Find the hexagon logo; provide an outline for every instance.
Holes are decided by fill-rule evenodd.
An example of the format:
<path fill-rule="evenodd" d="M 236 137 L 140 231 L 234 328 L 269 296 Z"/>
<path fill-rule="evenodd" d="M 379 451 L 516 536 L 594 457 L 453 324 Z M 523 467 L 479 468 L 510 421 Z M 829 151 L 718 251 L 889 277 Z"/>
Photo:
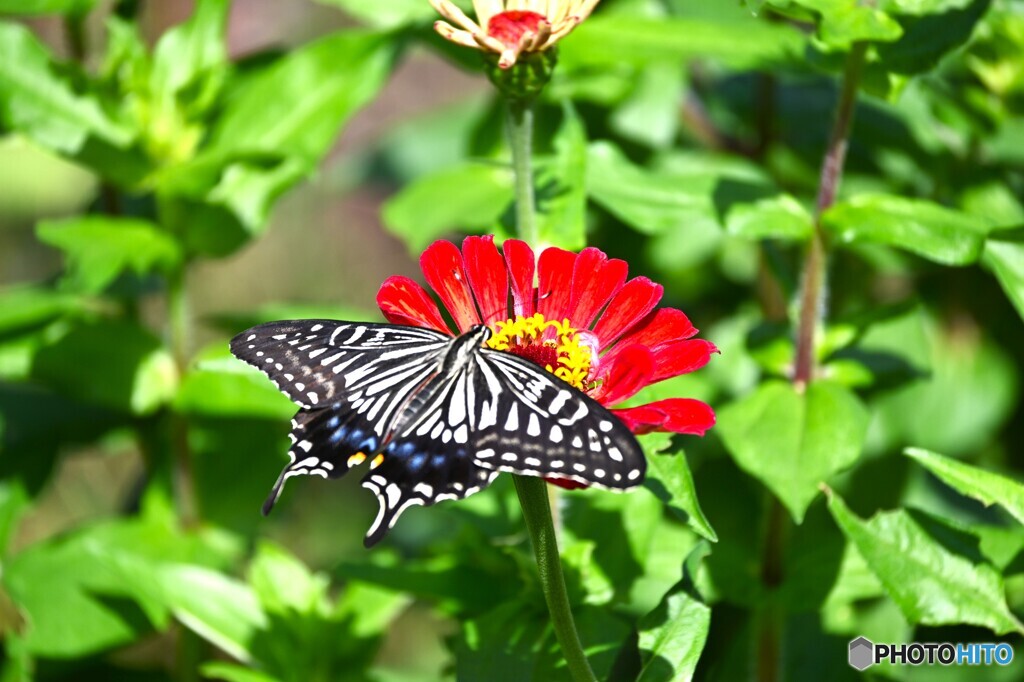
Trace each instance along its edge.
<path fill-rule="evenodd" d="M 874 664 L 873 655 L 873 643 L 862 636 L 849 642 L 848 664 L 857 670 L 862 671 Z"/>

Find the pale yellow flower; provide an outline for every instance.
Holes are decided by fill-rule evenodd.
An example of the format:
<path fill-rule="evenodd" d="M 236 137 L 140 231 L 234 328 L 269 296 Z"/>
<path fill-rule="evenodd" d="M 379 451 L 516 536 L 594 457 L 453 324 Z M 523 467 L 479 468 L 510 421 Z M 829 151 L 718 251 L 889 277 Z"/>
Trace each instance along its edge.
<path fill-rule="evenodd" d="M 569 33 L 592 12 L 599 0 L 473 0 L 477 21 L 475 22 L 449 0 L 429 0 L 431 5 L 450 22 L 436 21 L 434 28 L 441 36 L 453 42 L 499 55 L 499 67 L 506 69 L 514 65 L 521 54 L 547 50 Z"/>

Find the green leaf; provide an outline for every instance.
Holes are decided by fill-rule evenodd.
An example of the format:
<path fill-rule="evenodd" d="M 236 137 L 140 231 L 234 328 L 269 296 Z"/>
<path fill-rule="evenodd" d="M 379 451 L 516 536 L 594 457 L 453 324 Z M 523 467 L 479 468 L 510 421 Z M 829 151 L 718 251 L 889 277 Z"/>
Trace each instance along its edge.
<path fill-rule="evenodd" d="M 17 383 L 0 383 L 0 479 L 22 482 L 31 495 L 36 495 L 49 479 L 59 453 L 69 445 L 94 443 L 113 428 L 124 425 L 127 417 L 54 394 L 32 383 L 25 381 Z"/>
<path fill-rule="evenodd" d="M 686 579 L 670 591 L 655 610 L 642 618 L 638 624 L 640 654 L 644 663 L 636 682 L 681 682 L 691 680 L 705 644 L 711 622 L 711 608 L 690 594 L 692 588 Z"/>
<path fill-rule="evenodd" d="M 390 624 L 412 602 L 412 598 L 406 594 L 355 581 L 346 583 L 343 593 L 339 596 L 333 616 L 345 620 L 350 635 L 363 639 L 376 637 L 386 632 Z"/>
<path fill-rule="evenodd" d="M 346 31 L 327 36 L 290 52 L 265 71 L 247 81 L 229 102 L 212 133 L 211 148 L 214 152 L 236 151 L 278 153 L 283 150 L 304 160 L 310 168 L 330 149 L 342 127 L 353 114 L 373 99 L 389 73 L 396 55 L 396 42 L 391 34 L 360 31 Z"/>
<path fill-rule="evenodd" d="M 952 2 L 936 2 L 909 0 L 891 0 L 880 9 L 907 14 L 924 15 L 919 18 L 904 18 L 900 22 L 904 29 L 902 37 L 895 42 L 878 45 L 878 52 L 883 68 L 893 72 L 910 75 L 931 71 L 937 67 L 944 56 L 965 44 L 971 37 L 990 4 L 990 0 L 956 0 Z M 886 5 L 895 5 L 887 10 Z"/>
<path fill-rule="evenodd" d="M 185 376 L 174 400 L 174 407 L 179 413 L 196 416 L 239 417 L 285 421 L 295 413 L 296 406 L 274 386 L 262 373 L 231 356 L 226 344 L 218 343 L 199 353 L 193 368 Z"/>
<path fill-rule="evenodd" d="M 96 0 L 0 0 L 0 14 L 23 15 L 60 14 L 85 15 L 96 4 Z"/>
<path fill-rule="evenodd" d="M 986 563 L 976 564 L 947 550 L 919 524 L 917 520 L 905 511 L 880 512 L 866 522 L 853 514 L 839 496 L 831 492 L 828 503 L 829 509 L 841 530 L 854 545 L 911 624 L 936 625 L 970 624 L 986 627 L 999 634 L 1015 631 L 1024 633 L 1024 628 L 1007 608 L 1002 579 L 992 566 Z"/>
<path fill-rule="evenodd" d="M 879 7 L 884 11 L 897 14 L 912 15 L 924 15 L 943 14 L 953 10 L 963 9 L 975 3 L 977 0 L 880 0 Z"/>
<path fill-rule="evenodd" d="M 801 522 L 822 481 L 851 465 L 860 455 L 868 424 L 868 413 L 853 393 L 833 382 L 822 380 L 810 383 L 802 393 L 786 382 L 774 381 L 763 384 L 753 393 L 719 411 L 717 431 L 735 460 L 741 468 L 764 483 L 785 505 L 797 523 Z"/>
<path fill-rule="evenodd" d="M 3 580 L 11 595 L 28 616 L 29 626 L 24 635 L 25 644 L 32 653 L 50 658 L 74 658 L 129 642 L 155 625 L 165 624 L 168 614 L 157 577 L 160 567 L 173 562 L 192 562 L 194 570 L 201 570 L 198 565 L 223 566 L 236 557 L 238 546 L 223 534 L 206 531 L 186 533 L 177 528 L 175 520 L 149 513 L 142 518 L 110 522 L 81 529 L 71 535 L 32 545 L 9 559 L 4 565 Z"/>
<path fill-rule="evenodd" d="M 665 63 L 671 60 L 681 61 L 697 57 L 713 58 L 737 67 L 753 67 L 797 59 L 806 41 L 799 32 L 782 24 L 765 22 L 751 16 L 740 21 L 724 22 L 678 17 L 641 17 L 623 14 L 618 16 L 594 17 L 582 23 L 571 36 L 559 44 L 559 66 L 570 70 L 599 67 L 625 62 L 641 65 L 654 62 Z"/>
<path fill-rule="evenodd" d="M 199 669 L 205 678 L 230 682 L 283 682 L 278 678 L 258 670 L 236 664 L 219 661 L 210 661 L 202 664 Z"/>
<path fill-rule="evenodd" d="M 641 437 L 640 441 L 644 449 L 648 467 L 644 485 L 649 490 L 694 531 L 712 542 L 717 542 L 717 536 L 701 509 L 698 501 L 693 479 L 685 454 L 682 450 L 675 450 L 670 455 L 664 452 L 672 446 L 669 434 L 657 433 Z"/>
<path fill-rule="evenodd" d="M 308 568 L 283 548 L 265 541 L 258 546 L 256 555 L 249 569 L 249 582 L 263 607 L 269 613 L 287 613 L 291 611 L 302 613 L 315 613 L 324 604 L 329 583 L 326 576 L 311 573 Z"/>
<path fill-rule="evenodd" d="M 169 226 L 181 233 L 189 251 L 223 257 L 265 229 L 273 203 L 299 180 L 314 172 L 321 158 L 328 152 L 347 121 L 374 97 L 390 72 L 399 43 L 389 34 L 349 31 L 330 35 L 289 52 L 266 69 L 246 79 L 226 101 L 204 151 L 188 162 L 166 168 L 156 180 Z"/>
<path fill-rule="evenodd" d="M 70 294 L 33 286 L 20 286 L 0 291 L 0 334 L 6 336 L 30 330 L 45 325 L 66 314 L 83 309 L 83 301 L 78 297 Z"/>
<path fill-rule="evenodd" d="M 733 204 L 726 215 L 725 223 L 726 231 L 730 234 L 753 240 L 768 239 L 777 239 L 802 241 L 810 238 L 813 231 L 813 218 L 807 209 L 790 195 L 785 193 L 753 201 Z"/>
<path fill-rule="evenodd" d="M 563 107 L 563 122 L 554 139 L 555 156 L 537 176 L 538 229 L 541 242 L 572 250 L 579 250 L 585 246 L 587 136 L 583 122 L 569 102 L 564 102 Z"/>
<path fill-rule="evenodd" d="M 981 255 L 985 237 L 991 226 L 984 219 L 944 207 L 929 201 L 910 199 L 888 195 L 860 195 L 847 201 L 837 203 L 822 215 L 823 226 L 832 232 L 841 243 L 871 242 L 897 247 L 944 265 L 965 265 L 975 262 Z"/>
<path fill-rule="evenodd" d="M 133 139 L 132 131 L 108 115 L 93 95 L 76 91 L 71 82 L 58 72 L 45 47 L 26 26 L 0 22 L 0 122 L 27 135 L 44 147 L 71 155 L 80 152 L 89 140 L 94 138 L 118 147 L 127 147 Z"/>
<path fill-rule="evenodd" d="M 976 499 L 987 505 L 998 504 L 1003 507 L 1020 522 L 1024 524 L 1024 484 L 999 474 L 983 470 L 944 456 L 919 448 L 906 448 L 903 453 L 915 460 L 949 485 L 963 494 Z"/>
<path fill-rule="evenodd" d="M 70 658 L 126 643 L 148 629 L 149 623 L 144 614 L 117 603 L 106 604 L 98 595 L 105 593 L 112 603 L 112 597 L 125 597 L 119 573 L 111 568 L 111 548 L 98 548 L 84 540 L 56 544 L 36 545 L 14 557 L 4 565 L 4 583 L 14 599 L 28 616 L 30 626 L 24 634 L 26 645 L 32 653 L 53 658 Z"/>
<path fill-rule="evenodd" d="M 902 34 L 902 29 L 895 20 L 884 12 L 872 6 L 863 4 L 856 0 L 793 0 L 798 4 L 820 14 L 819 39 L 831 50 L 848 50 L 855 41 L 874 41 L 889 42 L 898 39 Z"/>
<path fill-rule="evenodd" d="M 990 338 L 970 332 L 971 326 L 961 327 L 923 319 L 919 311 L 903 319 L 869 329 L 859 346 L 870 353 L 882 349 L 906 358 L 928 376 L 928 380 L 917 382 L 900 390 L 880 395 L 874 402 L 873 437 L 887 439 L 889 449 L 912 446 L 941 451 L 956 456 L 971 454 L 991 444 L 1014 411 L 1020 388 L 1020 380 L 1012 358 Z"/>
<path fill-rule="evenodd" d="M 451 553 L 431 558 L 411 560 L 398 560 L 393 555 L 375 554 L 371 562 L 345 562 L 338 565 L 337 572 L 343 578 L 359 581 L 393 591 L 399 591 L 436 602 L 441 611 L 475 615 L 512 600 L 523 586 L 511 557 L 503 556 L 499 560 L 478 551 L 460 556 Z"/>
<path fill-rule="evenodd" d="M 993 240 L 989 240 L 985 245 L 982 261 L 985 267 L 995 275 L 1007 296 L 1013 304 L 1021 318 L 1024 319 L 1024 244 Z"/>
<path fill-rule="evenodd" d="M 701 155 L 677 155 L 669 158 L 658 168 L 650 170 L 634 165 L 617 147 L 606 141 L 590 144 L 587 161 L 587 183 L 589 197 L 628 225 L 645 234 L 657 234 L 673 231 L 697 222 L 710 225 L 713 231 L 717 230 L 719 222 L 713 195 L 722 183 L 730 181 L 753 182 L 761 179 L 755 169 L 723 159 Z"/>
<path fill-rule="evenodd" d="M 514 192 L 511 172 L 505 167 L 481 163 L 467 162 L 462 164 L 423 176 L 405 187 L 384 205 L 382 216 L 388 229 L 403 239 L 411 252 L 419 252 L 435 239 L 447 233 L 466 230 L 474 232 L 492 230 L 512 203 Z"/>
<path fill-rule="evenodd" d="M 194 632 L 240 661 L 249 662 L 253 660 L 252 644 L 257 634 L 268 627 L 268 621 L 253 590 L 247 586 L 216 571 L 191 565 L 161 567 L 158 577 L 166 604 L 177 620 Z"/>
<path fill-rule="evenodd" d="M 158 107 L 167 107 L 175 104 L 174 100 L 188 89 L 194 99 L 198 93 L 200 102 L 211 97 L 213 92 L 204 92 L 203 81 L 224 67 L 227 61 L 227 53 L 224 38 L 225 25 L 230 4 L 230 0 L 196 0 L 194 13 L 187 21 L 165 32 L 154 48 L 150 87 Z"/>
<path fill-rule="evenodd" d="M 74 327 L 60 338 L 37 351 L 32 371 L 34 377 L 75 398 L 118 410 L 139 415 L 151 414 L 172 398 L 177 388 L 178 378 L 174 360 L 158 339 L 141 327 L 127 322 L 103 321 Z"/>
<path fill-rule="evenodd" d="M 41 222 L 36 230 L 39 240 L 64 251 L 68 262 L 68 278 L 73 288 L 84 293 L 95 294 L 101 292 L 126 270 L 142 276 L 155 272 L 168 273 L 181 263 L 182 255 L 178 243 L 169 235 L 151 222 L 139 219 L 92 215 L 61 220 Z"/>
<path fill-rule="evenodd" d="M 522 681 L 567 682 L 571 679 L 552 631 L 547 613 L 538 610 L 535 605 L 516 600 L 506 603 L 480 617 L 463 622 L 463 628 L 455 644 L 456 679 L 468 682 L 483 682 L 497 679 Z M 625 622 L 602 609 L 583 607 L 575 612 L 577 627 L 589 661 L 599 679 L 606 679 L 620 647 L 629 630 Z"/>
<path fill-rule="evenodd" d="M 659 63 L 655 62 L 644 67 L 637 75 L 635 88 L 628 100 L 612 112 L 610 123 L 617 132 L 624 137 L 656 149 L 662 149 L 670 146 L 678 133 L 680 121 L 679 109 L 685 95 L 686 84 L 684 70 L 680 64 L 671 62 Z"/>

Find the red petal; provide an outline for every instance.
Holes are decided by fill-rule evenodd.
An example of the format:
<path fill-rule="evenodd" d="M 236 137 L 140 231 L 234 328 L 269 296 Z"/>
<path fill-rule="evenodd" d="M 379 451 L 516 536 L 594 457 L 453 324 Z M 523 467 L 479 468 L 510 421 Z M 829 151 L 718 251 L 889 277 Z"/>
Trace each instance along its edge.
<path fill-rule="evenodd" d="M 691 339 L 663 345 L 654 350 L 656 369 L 651 383 L 694 371 L 706 365 L 710 358 L 711 353 L 718 351 L 714 344 L 704 339 Z"/>
<path fill-rule="evenodd" d="M 502 249 L 511 281 L 511 286 L 515 314 L 530 317 L 535 313 L 535 292 L 534 283 L 535 257 L 533 251 L 527 243 L 517 239 L 508 239 L 503 244 Z"/>
<path fill-rule="evenodd" d="M 711 407 L 704 403 L 695 399 L 671 398 L 627 409 L 611 410 L 621 420 L 637 435 L 657 430 L 685 434 L 702 435 L 716 423 L 715 415 Z"/>
<path fill-rule="evenodd" d="M 650 314 L 618 342 L 623 345 L 636 343 L 653 348 L 661 344 L 690 338 L 698 331 L 683 312 L 677 309 L 669 308 L 660 308 Z"/>
<path fill-rule="evenodd" d="M 458 248 L 448 241 L 440 240 L 430 245 L 421 256 L 420 264 L 427 282 L 439 296 L 444 306 L 452 316 L 459 330 L 464 332 L 474 325 L 480 324 L 480 319 L 468 283 L 462 256 Z"/>
<path fill-rule="evenodd" d="M 481 237 L 467 237 L 463 243 L 463 254 L 470 286 L 474 294 L 485 324 L 490 324 L 508 319 L 508 278 L 505 263 L 494 244 L 493 234 Z"/>
<path fill-rule="evenodd" d="M 567 317 L 572 278 L 573 266 L 577 259 L 577 254 L 555 247 L 549 247 L 542 252 L 538 261 L 538 312 L 542 313 L 546 320 L 560 321 Z"/>
<path fill-rule="evenodd" d="M 569 479 L 554 477 L 545 477 L 544 480 L 553 485 L 569 490 L 588 488 L 588 484 Z"/>
<path fill-rule="evenodd" d="M 634 345 L 622 349 L 610 363 L 602 363 L 598 378 L 601 383 L 590 396 L 603 404 L 612 405 L 628 398 L 645 386 L 651 383 L 654 372 L 654 356 L 650 349 L 639 345 Z"/>
<path fill-rule="evenodd" d="M 394 324 L 398 324 L 430 328 L 448 334 L 452 333 L 445 323 L 435 302 L 419 284 L 409 278 L 401 276 L 393 276 L 384 281 L 377 295 L 377 304 L 386 319 Z"/>
<path fill-rule="evenodd" d="M 640 321 L 655 307 L 662 296 L 663 287 L 644 277 L 638 277 L 627 282 L 617 294 L 613 297 L 606 310 L 595 326 L 594 331 L 601 341 L 603 350 Z"/>
<path fill-rule="evenodd" d="M 597 315 L 615 293 L 619 291 L 626 279 L 628 267 L 626 262 L 618 259 L 609 260 L 603 252 L 593 247 L 589 247 L 580 252 L 575 264 L 572 281 L 572 291 L 569 309 L 569 316 L 574 327 L 578 329 L 588 329 Z"/>

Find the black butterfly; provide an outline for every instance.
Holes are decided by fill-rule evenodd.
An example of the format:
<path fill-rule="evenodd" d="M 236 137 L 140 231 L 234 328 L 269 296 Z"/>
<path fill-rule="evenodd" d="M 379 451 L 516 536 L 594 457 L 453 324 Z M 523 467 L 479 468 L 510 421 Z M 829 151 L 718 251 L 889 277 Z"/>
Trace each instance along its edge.
<path fill-rule="evenodd" d="M 326 320 L 295 320 L 261 324 L 238 335 L 229 344 L 233 355 L 265 372 L 284 393 L 302 408 L 292 421 L 290 462 L 283 470 L 263 507 L 264 515 L 270 511 L 288 477 L 305 473 L 335 479 L 369 458 L 371 467 L 361 482 L 378 498 L 380 510 L 365 539 L 367 548 L 379 541 L 407 507 L 467 497 L 489 485 L 499 472 L 564 478 L 612 489 L 629 489 L 642 482 L 646 462 L 634 435 L 600 404 L 535 364 L 514 355 L 483 347 L 492 330 L 480 325 L 455 338 L 423 328 Z"/>

